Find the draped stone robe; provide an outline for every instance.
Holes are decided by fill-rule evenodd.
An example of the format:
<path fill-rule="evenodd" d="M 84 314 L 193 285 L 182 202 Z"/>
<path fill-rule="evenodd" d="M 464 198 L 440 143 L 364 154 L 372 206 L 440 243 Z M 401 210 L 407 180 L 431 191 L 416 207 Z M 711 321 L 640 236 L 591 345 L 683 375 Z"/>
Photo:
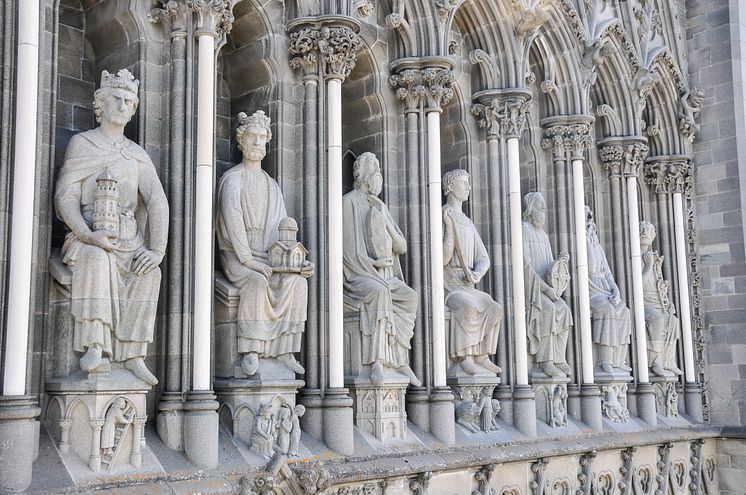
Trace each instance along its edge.
<path fill-rule="evenodd" d="M 536 362 L 566 363 L 565 352 L 569 329 L 572 324 L 572 316 L 569 308 L 562 298 L 554 303 L 544 291 L 554 290 L 546 283 L 545 279 L 555 260 L 554 259 L 548 237 L 545 231 L 537 228 L 529 221 L 522 221 L 525 288 L 527 307 L 526 307 L 528 346 L 529 353 L 535 356 Z"/>
<path fill-rule="evenodd" d="M 449 338 L 449 353 L 452 359 L 495 353 L 497 348 L 500 322 L 503 315 L 503 308 L 487 294 L 476 289 L 474 285 L 464 280 L 464 268 L 484 274 L 489 268 L 490 261 L 485 247 L 472 221 L 462 212 L 451 211 L 449 214 L 453 220 L 455 240 L 455 246 L 452 256 L 444 262 L 445 303 L 451 312 L 451 330 Z M 444 212 L 451 209 L 447 204 L 444 208 Z"/>
<path fill-rule="evenodd" d="M 390 239 L 384 238 L 390 234 L 375 227 L 376 223 L 388 222 L 401 234 L 385 204 L 378 198 L 355 189 L 343 197 L 344 240 L 343 257 L 345 303 L 359 311 L 360 328 L 362 335 L 362 363 L 368 365 L 378 361 L 391 367 L 407 366 L 417 307 L 417 293 L 404 283 L 397 252 L 392 251 Z M 391 266 L 387 268 L 375 268 L 372 261 L 386 257 L 391 257 Z"/>
<path fill-rule="evenodd" d="M 301 339 L 307 317 L 307 281 L 299 274 L 285 274 L 273 273 L 269 281 L 260 273 L 243 265 L 254 259 L 268 264 L 267 250 L 278 238 L 278 225 L 287 215 L 283 197 L 277 182 L 263 170 L 251 171 L 242 163 L 227 171 L 221 178 L 218 191 L 218 204 L 217 233 L 220 263 L 224 274 L 239 290 L 239 299 L 237 331 L 239 353 L 255 352 L 265 357 L 272 357 L 300 351 Z"/>
<path fill-rule="evenodd" d="M 624 303 L 620 301 L 616 306 L 608 299 L 614 294 L 619 295 L 619 290 L 611 272 L 604 250 L 598 240 L 589 240 L 587 244 L 590 299 L 590 304 L 592 312 L 592 339 L 594 343 L 612 347 L 629 344 L 631 335 L 630 312 Z"/>
<path fill-rule="evenodd" d="M 137 275 L 132 272 L 133 259 L 146 247 L 161 255 L 165 254 L 169 217 L 167 200 L 154 166 L 145 151 L 126 137 L 122 143 L 113 144 L 101 136 L 97 130 L 76 134 L 70 141 L 56 187 L 55 204 L 58 215 L 71 229 L 75 228 L 74 210 L 79 210 L 88 228 L 92 230 L 94 202 L 98 176 L 107 168 L 116 180 L 119 191 L 119 231 L 115 249 L 111 252 L 84 242 L 72 231 L 67 234 L 62 250 L 63 261 L 70 267 L 72 273 L 71 296 L 71 311 L 75 321 L 73 341 L 74 350 L 82 353 L 92 344 L 100 344 L 105 355 L 117 362 L 146 356 L 147 344 L 152 340 L 162 271 L 156 266 L 148 274 Z"/>
<path fill-rule="evenodd" d="M 673 306 L 668 297 L 668 291 L 669 283 L 663 279 L 661 266 L 663 259 L 657 252 L 653 251 L 652 267 L 643 266 L 643 297 L 645 309 L 645 314 L 648 349 L 655 353 L 663 353 L 664 361 L 663 366 L 667 369 L 675 366 L 675 344 L 678 339 L 678 333 L 679 323 Z"/>

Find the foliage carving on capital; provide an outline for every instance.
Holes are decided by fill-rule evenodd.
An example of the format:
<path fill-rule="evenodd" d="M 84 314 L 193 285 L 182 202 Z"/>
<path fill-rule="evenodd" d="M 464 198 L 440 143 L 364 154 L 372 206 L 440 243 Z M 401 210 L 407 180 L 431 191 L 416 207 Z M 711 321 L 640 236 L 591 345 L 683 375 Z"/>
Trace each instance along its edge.
<path fill-rule="evenodd" d="M 601 161 L 608 171 L 610 179 L 611 178 L 621 177 L 622 170 L 623 152 L 622 146 L 616 145 L 606 145 L 599 148 L 599 156 Z"/>
<path fill-rule="evenodd" d="M 638 142 L 627 146 L 624 153 L 624 164 L 623 173 L 625 177 L 638 177 L 648 153 L 648 147 L 646 144 Z"/>
<path fill-rule="evenodd" d="M 176 0 L 159 0 L 160 8 L 153 8 L 148 14 L 149 21 L 154 24 L 159 23 L 171 29 L 172 36 L 179 32 L 184 33 L 186 29 L 187 15 L 188 11 L 184 2 L 180 2 Z"/>
<path fill-rule="evenodd" d="M 186 0 L 186 6 L 197 15 L 196 22 L 197 31 L 196 32 L 197 36 L 206 32 L 214 36 L 221 36 L 230 32 L 235 19 L 233 13 L 233 2 L 230 0 Z"/>
<path fill-rule="evenodd" d="M 479 120 L 479 126 L 486 129 L 488 136 L 519 137 L 527 127 L 528 117 L 531 107 L 531 103 L 524 98 L 511 97 L 503 98 L 494 97 L 488 104 L 478 103 L 472 105 L 471 111 Z"/>
<path fill-rule="evenodd" d="M 422 99 L 425 94 L 425 89 L 422 83 L 420 71 L 413 69 L 406 69 L 389 77 L 389 83 L 390 87 L 396 90 L 397 98 L 405 102 L 407 111 L 413 111 L 418 109 Z"/>
<path fill-rule="evenodd" d="M 422 70 L 422 80 L 427 104 L 429 109 L 439 111 L 451 100 L 454 94 L 452 87 L 455 78 L 451 69 L 429 67 Z"/>
<path fill-rule="evenodd" d="M 570 151 L 573 158 L 582 158 L 585 151 L 593 145 L 593 139 L 591 133 L 591 128 L 590 124 L 584 123 L 577 123 L 573 124 L 570 124 L 566 133 L 564 147 Z"/>
<path fill-rule="evenodd" d="M 301 28 L 289 34 L 290 40 L 288 50 L 291 57 L 290 64 L 291 68 L 296 69 L 302 68 L 306 75 L 314 73 L 316 71 L 318 59 L 318 46 L 317 41 L 319 37 L 319 30 L 311 28 Z"/>
<path fill-rule="evenodd" d="M 318 48 L 322 58 L 327 76 L 339 78 L 343 80 L 349 76 L 355 65 L 357 52 L 361 45 L 361 41 L 359 35 L 352 30 L 346 27 L 324 27 L 319 30 Z"/>

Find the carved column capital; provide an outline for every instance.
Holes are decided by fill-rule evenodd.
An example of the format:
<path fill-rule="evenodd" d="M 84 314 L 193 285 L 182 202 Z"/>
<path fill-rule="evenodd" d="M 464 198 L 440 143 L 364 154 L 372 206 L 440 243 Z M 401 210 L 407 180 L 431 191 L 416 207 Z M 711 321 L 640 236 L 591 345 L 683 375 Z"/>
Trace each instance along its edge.
<path fill-rule="evenodd" d="M 648 150 L 648 146 L 641 142 L 625 145 L 623 169 L 623 173 L 625 177 L 639 177 L 643 165 L 647 156 Z"/>
<path fill-rule="evenodd" d="M 92 428 L 93 428 L 95 432 L 100 431 L 105 423 L 105 419 L 92 419 L 94 420 L 90 420 L 90 424 Z"/>
<path fill-rule="evenodd" d="M 669 163 L 667 173 L 671 193 L 688 193 L 691 189 L 693 185 L 693 167 L 691 163 L 688 159 L 684 159 L 680 160 L 676 160 Z"/>
<path fill-rule="evenodd" d="M 319 61 L 325 77 L 338 79 L 344 81 L 355 67 L 357 52 L 362 43 L 358 34 L 359 24 L 355 20 L 334 16 L 336 17 L 302 19 L 290 25 L 288 29 L 290 41 L 288 50 L 291 57 L 290 66 L 295 69 L 303 68 L 304 75 L 310 75 L 316 73 Z"/>
<path fill-rule="evenodd" d="M 609 175 L 609 178 L 620 178 L 622 173 L 623 149 L 622 145 L 603 145 L 599 147 L 599 155 L 601 161 L 608 171 Z"/>
<path fill-rule="evenodd" d="M 663 193 L 668 193 L 670 190 L 668 173 L 668 163 L 664 161 L 650 160 L 644 164 L 644 174 L 646 183 L 654 187 L 654 192 L 658 194 Z"/>
<path fill-rule="evenodd" d="M 543 120 L 541 124 L 544 129 L 545 138 L 542 141 L 542 148 L 552 151 L 554 161 L 559 160 L 564 158 L 564 153 L 569 151 L 572 159 L 582 159 L 586 150 L 590 149 L 593 144 L 592 127 L 593 117 L 585 115 L 573 115 L 571 116 L 561 116 L 551 117 Z"/>
<path fill-rule="evenodd" d="M 479 126 L 486 129 L 488 137 L 502 136 L 507 138 L 514 137 L 519 137 L 526 128 L 528 123 L 528 117 L 531 108 L 530 93 L 520 90 L 486 90 L 475 94 L 473 98 L 475 102 L 471 109 L 472 114 L 479 118 Z"/>
<path fill-rule="evenodd" d="M 420 71 L 416 69 L 405 69 L 398 73 L 391 75 L 389 79 L 389 84 L 391 88 L 396 90 L 397 98 L 405 102 L 405 113 L 417 111 L 425 95 L 425 88 L 423 85 Z"/>
<path fill-rule="evenodd" d="M 153 8 L 148 14 L 148 18 L 151 23 L 159 23 L 170 30 L 171 38 L 186 37 L 186 32 L 187 22 L 189 11 L 184 0 L 159 0 L 160 8 Z"/>
<path fill-rule="evenodd" d="M 186 7 L 195 14 L 196 27 L 195 36 L 209 35 L 217 38 L 230 32 L 234 21 L 233 11 L 233 2 L 230 0 L 186 0 Z"/>
<path fill-rule="evenodd" d="M 392 75 L 389 79 L 389 85 L 396 91 L 398 98 L 406 102 L 406 111 L 412 111 L 419 107 L 420 103 L 424 103 L 428 112 L 441 112 L 443 107 L 451 100 L 454 94 L 452 87 L 454 82 L 453 63 L 448 59 L 441 57 L 421 57 L 401 59 L 396 61 L 391 64 Z"/>

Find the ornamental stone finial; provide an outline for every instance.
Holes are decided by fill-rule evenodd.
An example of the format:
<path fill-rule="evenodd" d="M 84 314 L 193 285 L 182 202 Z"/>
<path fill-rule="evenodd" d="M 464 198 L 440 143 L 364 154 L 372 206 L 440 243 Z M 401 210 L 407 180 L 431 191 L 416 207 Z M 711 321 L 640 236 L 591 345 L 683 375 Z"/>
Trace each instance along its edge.
<path fill-rule="evenodd" d="M 186 0 L 186 7 L 196 14 L 196 27 L 195 36 L 200 36 L 206 34 L 216 37 L 229 33 L 235 20 L 232 11 L 234 3 L 230 0 Z"/>

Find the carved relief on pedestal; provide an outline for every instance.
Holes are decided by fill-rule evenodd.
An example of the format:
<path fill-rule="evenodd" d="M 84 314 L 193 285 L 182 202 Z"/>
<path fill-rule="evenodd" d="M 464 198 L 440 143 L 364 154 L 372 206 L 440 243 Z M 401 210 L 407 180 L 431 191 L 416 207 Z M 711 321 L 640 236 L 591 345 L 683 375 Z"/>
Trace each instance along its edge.
<path fill-rule="evenodd" d="M 487 386 L 452 386 L 456 400 L 455 410 L 456 418 L 456 422 L 464 427 L 468 430 L 473 433 L 483 432 L 488 433 L 499 429 L 497 422 L 497 415 L 500 410 L 500 402 L 492 397 L 495 385 L 489 385 Z"/>
<path fill-rule="evenodd" d="M 628 387 L 627 383 L 611 383 L 601 385 L 601 403 L 603 412 L 610 421 L 617 423 L 629 423 L 630 415 L 627 405 L 627 391 Z"/>

